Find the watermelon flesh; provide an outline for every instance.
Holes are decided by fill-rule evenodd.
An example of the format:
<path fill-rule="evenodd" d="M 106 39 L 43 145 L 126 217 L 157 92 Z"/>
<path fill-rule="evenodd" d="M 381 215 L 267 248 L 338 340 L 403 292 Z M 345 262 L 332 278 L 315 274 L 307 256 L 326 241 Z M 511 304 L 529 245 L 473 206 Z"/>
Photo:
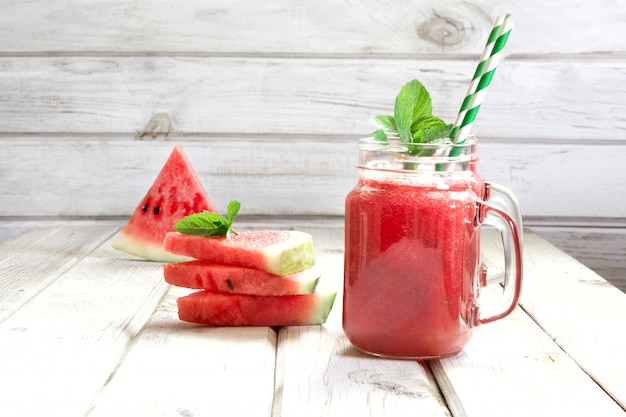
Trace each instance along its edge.
<path fill-rule="evenodd" d="M 202 289 L 213 292 L 264 295 L 284 295 L 313 293 L 321 274 L 317 269 L 313 268 L 283 276 L 274 275 L 260 270 L 228 265 L 214 264 L 204 261 L 192 261 L 163 265 L 165 281 L 176 286 L 197 289 Z"/>
<path fill-rule="evenodd" d="M 164 250 L 162 242 L 167 232 L 173 231 L 173 225 L 182 218 L 193 213 L 205 211 L 216 211 L 181 145 L 177 143 L 151 187 L 136 208 L 128 222 L 119 233 L 113 243 L 113 247 L 144 259 L 161 262 L 174 262 L 188 260 L 190 258 L 173 254 Z"/>
<path fill-rule="evenodd" d="M 177 299 L 179 318 L 183 321 L 215 326 L 292 326 L 319 325 L 325 323 L 334 303 L 336 292 L 326 291 L 319 291 L 309 294 L 274 296 L 262 296 L 238 294 L 224 294 L 205 291 L 199 291 Z"/>
<path fill-rule="evenodd" d="M 163 242 L 164 249 L 175 254 L 181 255 L 212 263 L 238 266 L 265 271 L 275 275 L 283 276 L 311 268 L 315 263 L 315 255 L 311 235 L 300 231 L 272 230 L 262 231 L 245 231 L 225 237 L 207 237 L 183 234 L 176 232 L 167 233 Z"/>

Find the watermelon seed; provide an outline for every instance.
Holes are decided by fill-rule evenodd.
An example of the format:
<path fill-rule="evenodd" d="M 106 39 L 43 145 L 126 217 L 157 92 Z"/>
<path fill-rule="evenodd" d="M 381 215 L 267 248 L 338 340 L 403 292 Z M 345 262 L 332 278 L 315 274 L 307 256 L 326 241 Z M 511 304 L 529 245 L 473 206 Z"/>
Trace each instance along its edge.
<path fill-rule="evenodd" d="M 147 203 L 145 203 L 142 209 L 142 210 L 144 213 L 148 211 L 148 207 L 149 208 Z"/>
<path fill-rule="evenodd" d="M 226 282 L 229 288 L 232 290 L 234 289 L 234 286 L 231 280 L 230 279 L 226 279 Z"/>
<path fill-rule="evenodd" d="M 162 207 L 158 206 L 156 208 L 155 206 L 154 213 L 156 215 L 158 215 L 160 213 L 161 209 L 161 208 Z"/>

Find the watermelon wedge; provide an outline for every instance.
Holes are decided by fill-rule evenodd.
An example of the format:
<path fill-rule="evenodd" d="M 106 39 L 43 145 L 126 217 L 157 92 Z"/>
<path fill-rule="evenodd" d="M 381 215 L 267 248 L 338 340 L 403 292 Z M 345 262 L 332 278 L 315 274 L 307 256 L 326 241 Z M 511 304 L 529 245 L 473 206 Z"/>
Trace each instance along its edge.
<path fill-rule="evenodd" d="M 172 231 L 175 223 L 182 218 L 190 214 L 205 211 L 215 212 L 215 208 L 211 202 L 188 158 L 180 144 L 176 144 L 169 157 L 148 192 L 139 203 L 128 222 L 117 236 L 113 243 L 113 247 L 145 259 L 160 262 L 172 262 L 186 260 L 190 258 L 174 255 L 164 250 L 162 243 L 166 233 Z"/>
<path fill-rule="evenodd" d="M 224 294 L 205 291 L 199 291 L 177 299 L 179 318 L 184 321 L 216 326 L 288 326 L 317 325 L 325 323 L 333 305 L 336 293 L 328 291 L 307 294 L 276 296 L 263 296 L 236 294 Z"/>
<path fill-rule="evenodd" d="M 239 266 L 265 271 L 275 275 L 285 275 L 311 268 L 315 263 L 315 254 L 311 235 L 300 231 L 272 230 L 262 231 L 245 231 L 225 237 L 207 237 L 184 234 L 173 232 L 167 233 L 163 242 L 164 249 L 172 253 L 219 264 Z"/>
<path fill-rule="evenodd" d="M 192 261 L 163 265 L 165 281 L 176 286 L 197 289 L 204 289 L 212 292 L 263 295 L 278 295 L 305 294 L 313 292 L 321 275 L 320 271 L 314 268 L 282 276 L 271 274 L 264 271 L 242 267 L 228 265 L 214 264 L 204 261 Z"/>

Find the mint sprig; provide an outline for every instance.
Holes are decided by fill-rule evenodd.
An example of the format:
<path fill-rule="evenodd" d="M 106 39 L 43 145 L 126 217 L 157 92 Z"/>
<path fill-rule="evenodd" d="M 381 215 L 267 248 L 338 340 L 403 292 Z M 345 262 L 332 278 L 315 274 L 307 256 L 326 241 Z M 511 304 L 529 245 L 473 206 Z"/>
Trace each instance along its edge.
<path fill-rule="evenodd" d="M 239 201 L 233 200 L 229 202 L 227 209 L 227 218 L 221 215 L 216 213 L 206 211 L 192 214 L 181 219 L 172 227 L 180 233 L 207 237 L 212 236 L 228 236 L 234 232 L 232 225 L 238 213 L 241 206 Z"/>
<path fill-rule="evenodd" d="M 448 138 L 452 129 L 452 125 L 446 123 L 441 119 L 432 115 L 432 104 L 430 96 L 427 90 L 418 80 L 414 79 L 404 85 L 396 97 L 394 108 L 394 115 L 376 115 L 369 121 L 380 129 L 371 133 L 372 137 L 381 142 L 388 143 L 390 135 L 399 137 L 402 142 L 409 144 L 429 143 L 434 141 Z M 411 154 L 417 155 L 419 147 L 409 147 Z"/>

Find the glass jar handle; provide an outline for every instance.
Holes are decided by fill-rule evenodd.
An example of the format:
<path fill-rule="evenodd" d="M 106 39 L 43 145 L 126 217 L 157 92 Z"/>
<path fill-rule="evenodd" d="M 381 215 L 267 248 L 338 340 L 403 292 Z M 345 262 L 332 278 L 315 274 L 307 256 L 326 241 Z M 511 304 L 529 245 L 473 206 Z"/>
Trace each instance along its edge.
<path fill-rule="evenodd" d="M 504 266 L 503 293 L 499 301 L 497 312 L 491 314 L 486 317 L 481 317 L 479 304 L 475 307 L 473 324 L 476 326 L 492 322 L 505 317 L 511 313 L 518 304 L 521 292 L 522 278 L 522 241 L 520 229 L 515 219 L 505 211 L 489 203 L 482 201 L 477 201 L 477 226 L 485 224 L 495 227 L 500 233 L 503 245 L 504 259 Z"/>
<path fill-rule="evenodd" d="M 484 181 L 484 195 L 483 200 L 504 210 L 511 215 L 518 225 L 521 240 L 523 241 L 523 230 L 522 217 L 518 201 L 516 197 L 511 190 L 506 187 L 489 181 Z"/>
<path fill-rule="evenodd" d="M 482 200 L 487 202 L 509 213 L 516 222 L 519 230 L 520 239 L 523 243 L 523 230 L 522 217 L 517 198 L 510 189 L 501 185 L 485 180 Z M 481 275 L 481 286 L 485 286 L 491 284 L 503 282 L 505 274 L 501 271 L 488 271 L 482 266 Z"/>

